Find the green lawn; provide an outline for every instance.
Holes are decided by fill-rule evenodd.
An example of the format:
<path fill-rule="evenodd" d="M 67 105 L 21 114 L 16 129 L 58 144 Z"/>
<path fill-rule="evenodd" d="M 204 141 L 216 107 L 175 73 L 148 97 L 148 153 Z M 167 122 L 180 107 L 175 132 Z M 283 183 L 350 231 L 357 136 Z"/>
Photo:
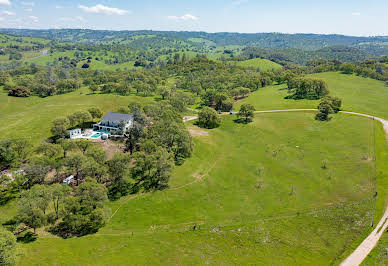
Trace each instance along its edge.
<path fill-rule="evenodd" d="M 313 74 L 312 76 L 322 78 L 327 81 L 331 94 L 332 95 L 340 97 L 343 101 L 343 110 L 359 112 L 378 116 L 383 118 L 388 119 L 388 106 L 386 103 L 386 99 L 388 99 L 388 86 L 383 82 L 367 78 L 360 77 L 353 75 L 347 75 L 334 72 Z M 280 86 L 272 86 L 260 89 L 236 105 L 235 109 L 237 110 L 242 103 L 249 103 L 254 105 L 257 110 L 282 109 L 295 108 L 314 108 L 318 105 L 319 101 L 318 101 L 283 99 L 287 95 L 286 85 L 282 85 Z"/>
<path fill-rule="evenodd" d="M 270 71 L 282 68 L 282 66 L 276 63 L 266 59 L 257 58 L 238 62 L 237 63 L 238 66 L 247 67 L 259 68 L 262 71 Z"/>
<path fill-rule="evenodd" d="M 374 140 L 374 121 L 365 118 L 342 114 L 338 114 L 328 123 L 316 122 L 312 112 L 292 113 L 259 114 L 250 125 L 234 124 L 232 116 L 224 116 L 221 128 L 206 131 L 189 124 L 190 129 L 209 132 L 209 136 L 194 137 L 195 153 L 183 166 L 175 168 L 170 189 L 161 192 L 150 193 L 131 200 L 124 199 L 109 204 L 113 212 L 120 206 L 119 210 L 99 233 L 90 236 L 65 240 L 51 237 L 40 238 L 34 243 L 21 245 L 25 255 L 19 262 L 25 265 L 46 265 L 59 264 L 68 265 L 91 264 L 95 265 L 118 264 L 147 265 L 156 264 L 226 264 L 301 265 L 325 265 L 338 262 L 370 229 L 375 201 L 372 197 L 375 190 Z M 200 225 L 200 230 L 192 230 L 194 225 Z"/>
<path fill-rule="evenodd" d="M 7 138 L 20 137 L 29 138 L 34 142 L 43 140 L 50 136 L 50 130 L 53 120 L 59 117 L 68 115 L 77 111 L 87 109 L 94 106 L 99 107 L 104 111 L 117 111 L 118 108 L 127 106 L 131 102 L 138 102 L 145 103 L 153 101 L 152 97 L 126 96 L 121 96 L 110 94 L 99 94 L 89 95 L 88 89 L 83 89 L 67 94 L 59 95 L 43 98 L 35 96 L 24 98 L 9 97 L 4 93 L 0 93 L 0 114 L 2 122 L 0 125 L 0 138 Z"/>

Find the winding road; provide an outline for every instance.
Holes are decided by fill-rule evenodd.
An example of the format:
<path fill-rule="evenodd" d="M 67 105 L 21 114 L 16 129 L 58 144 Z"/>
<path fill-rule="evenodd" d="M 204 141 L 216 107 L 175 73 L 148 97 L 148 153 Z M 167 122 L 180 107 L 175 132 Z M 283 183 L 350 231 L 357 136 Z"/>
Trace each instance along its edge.
<path fill-rule="evenodd" d="M 376 227 L 365 239 L 339 266 L 356 266 L 360 265 L 377 244 L 379 240 L 388 227 L 388 206 L 387 206 L 384 214 Z M 341 113 L 360 116 L 369 118 L 381 122 L 385 132 L 388 141 L 388 121 L 384 119 L 377 117 L 371 115 L 353 112 L 345 111 L 339 111 Z M 258 114 L 263 113 L 289 112 L 300 111 L 317 111 L 317 109 L 286 109 L 284 110 L 276 110 L 254 111 Z M 184 122 L 194 120 L 198 118 L 197 116 L 184 117 Z"/>
<path fill-rule="evenodd" d="M 32 60 L 38 58 L 45 56 L 48 54 L 48 49 L 44 49 L 41 54 L 41 55 L 29 58 L 26 58 L 24 61 Z"/>

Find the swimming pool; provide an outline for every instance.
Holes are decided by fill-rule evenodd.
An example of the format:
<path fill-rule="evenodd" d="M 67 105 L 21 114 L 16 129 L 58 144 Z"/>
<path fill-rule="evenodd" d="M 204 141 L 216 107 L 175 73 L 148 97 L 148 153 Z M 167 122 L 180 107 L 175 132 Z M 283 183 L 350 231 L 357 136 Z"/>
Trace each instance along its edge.
<path fill-rule="evenodd" d="M 96 139 L 101 137 L 102 135 L 102 133 L 97 133 L 92 136 L 90 137 Z"/>

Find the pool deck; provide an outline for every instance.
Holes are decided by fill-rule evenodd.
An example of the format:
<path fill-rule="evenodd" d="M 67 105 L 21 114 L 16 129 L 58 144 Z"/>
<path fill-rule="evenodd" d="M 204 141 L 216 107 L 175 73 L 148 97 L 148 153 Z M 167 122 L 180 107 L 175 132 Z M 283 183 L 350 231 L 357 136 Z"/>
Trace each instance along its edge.
<path fill-rule="evenodd" d="M 101 132 L 92 130 L 87 131 L 87 130 L 84 131 L 87 132 L 80 135 L 73 136 L 72 140 L 73 139 L 80 139 L 97 140 L 101 140 L 101 136 L 105 133 L 106 134 L 105 132 Z M 94 137 L 94 136 L 98 135 L 98 137 Z"/>

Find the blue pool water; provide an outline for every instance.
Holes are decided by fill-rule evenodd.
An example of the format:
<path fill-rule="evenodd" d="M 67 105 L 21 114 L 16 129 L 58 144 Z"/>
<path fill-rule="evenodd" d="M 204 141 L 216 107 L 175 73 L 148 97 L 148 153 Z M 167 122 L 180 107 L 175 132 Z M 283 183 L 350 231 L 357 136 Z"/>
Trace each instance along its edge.
<path fill-rule="evenodd" d="M 96 130 L 96 132 L 104 133 L 108 134 L 111 132 L 107 131 L 101 130 Z"/>
<path fill-rule="evenodd" d="M 95 138 L 96 139 L 102 136 L 102 133 L 96 133 L 96 134 L 91 137 L 91 138 Z"/>

